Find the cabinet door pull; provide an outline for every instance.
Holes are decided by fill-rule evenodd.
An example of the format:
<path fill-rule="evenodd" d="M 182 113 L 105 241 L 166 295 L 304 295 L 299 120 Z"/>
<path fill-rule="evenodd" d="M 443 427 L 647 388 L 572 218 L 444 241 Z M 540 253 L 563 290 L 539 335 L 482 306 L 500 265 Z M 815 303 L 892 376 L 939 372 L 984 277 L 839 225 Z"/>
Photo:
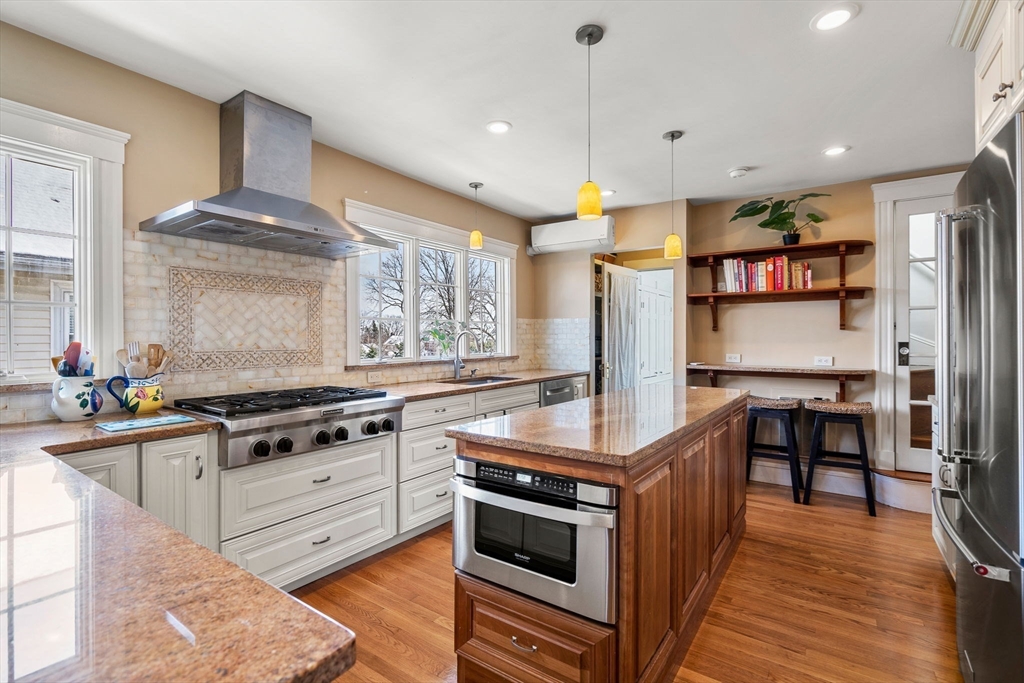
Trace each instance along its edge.
<path fill-rule="evenodd" d="M 315 484 L 323 483 L 327 482 L 331 480 L 331 476 L 329 474 L 327 477 L 320 479 L 314 479 L 313 482 Z"/>
<path fill-rule="evenodd" d="M 450 444 L 443 444 L 445 445 L 435 447 L 435 450 L 440 451 L 448 449 L 449 445 Z"/>
<path fill-rule="evenodd" d="M 435 413 L 442 413 L 446 412 L 446 408 L 437 408 L 439 409 L 435 409 Z"/>
<path fill-rule="evenodd" d="M 1011 81 L 1008 83 L 1001 82 L 998 88 L 998 92 L 1002 93 L 1003 92 L 1014 87 L 1014 83 L 1015 82 Z"/>
<path fill-rule="evenodd" d="M 196 481 L 197 480 L 201 479 L 204 473 L 204 463 L 202 455 L 196 455 L 195 459 L 198 464 L 198 472 L 195 477 Z"/>
<path fill-rule="evenodd" d="M 313 540 L 312 545 L 320 545 L 326 543 L 331 540 L 331 536 L 329 535 L 324 539 L 320 541 L 314 541 Z"/>
<path fill-rule="evenodd" d="M 529 647 L 524 646 L 519 643 L 516 636 L 512 636 L 511 641 L 513 645 L 522 651 L 532 653 L 537 651 L 537 646 L 533 645 Z"/>
<path fill-rule="evenodd" d="M 447 496 L 448 491 L 447 490 L 440 493 L 435 494 L 435 498 L 439 498 Z"/>
<path fill-rule="evenodd" d="M 999 92 L 1001 93 L 997 93 L 993 94 L 992 99 L 993 102 L 998 102 L 1000 98 L 1001 99 L 1005 99 L 1007 97 L 1007 93 L 1005 92 Z"/>

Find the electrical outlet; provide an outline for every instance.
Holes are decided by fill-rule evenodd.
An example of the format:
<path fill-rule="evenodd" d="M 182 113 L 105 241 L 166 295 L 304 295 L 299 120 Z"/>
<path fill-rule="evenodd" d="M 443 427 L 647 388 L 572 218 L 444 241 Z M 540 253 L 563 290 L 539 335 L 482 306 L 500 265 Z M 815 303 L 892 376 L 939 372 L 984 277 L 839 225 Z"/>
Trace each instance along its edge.
<path fill-rule="evenodd" d="M 814 356 L 814 366 L 833 366 L 833 357 L 829 356 Z"/>
<path fill-rule="evenodd" d="M 499 372 L 505 372 L 508 370 L 509 366 L 508 362 L 499 362 Z"/>
<path fill-rule="evenodd" d="M 726 354 L 725 359 L 725 363 L 741 363 L 741 354 Z"/>
<path fill-rule="evenodd" d="M 371 371 L 367 373 L 367 381 L 370 383 L 379 383 L 383 382 L 383 371 Z"/>

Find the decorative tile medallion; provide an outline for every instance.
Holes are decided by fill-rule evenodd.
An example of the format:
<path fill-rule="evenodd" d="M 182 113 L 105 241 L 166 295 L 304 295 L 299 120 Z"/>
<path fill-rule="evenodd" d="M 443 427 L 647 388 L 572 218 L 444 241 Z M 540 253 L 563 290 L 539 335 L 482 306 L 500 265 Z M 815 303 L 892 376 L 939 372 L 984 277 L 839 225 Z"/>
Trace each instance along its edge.
<path fill-rule="evenodd" d="M 211 370 L 289 366 L 323 365 L 321 325 L 322 282 L 314 280 L 303 280 L 186 268 L 170 267 L 169 272 L 169 329 L 172 349 L 178 355 L 172 367 L 176 370 Z"/>

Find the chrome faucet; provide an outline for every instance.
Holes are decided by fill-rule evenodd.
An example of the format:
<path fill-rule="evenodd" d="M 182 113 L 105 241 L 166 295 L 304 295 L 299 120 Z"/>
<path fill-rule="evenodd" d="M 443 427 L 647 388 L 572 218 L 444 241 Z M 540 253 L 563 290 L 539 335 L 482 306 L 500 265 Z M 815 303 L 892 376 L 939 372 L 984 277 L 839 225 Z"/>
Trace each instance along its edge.
<path fill-rule="evenodd" d="M 454 346 L 455 350 L 454 365 L 454 379 L 461 379 L 461 370 L 465 368 L 465 364 L 463 363 L 459 353 L 459 343 L 464 335 L 472 335 L 473 333 L 469 330 L 462 330 L 456 335 Z"/>

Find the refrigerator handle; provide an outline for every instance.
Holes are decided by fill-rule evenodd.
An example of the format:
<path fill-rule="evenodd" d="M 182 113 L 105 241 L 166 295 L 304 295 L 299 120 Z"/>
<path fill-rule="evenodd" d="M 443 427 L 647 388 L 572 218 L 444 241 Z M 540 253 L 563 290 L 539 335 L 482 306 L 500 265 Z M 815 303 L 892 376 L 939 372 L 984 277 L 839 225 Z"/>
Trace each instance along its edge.
<path fill-rule="evenodd" d="M 950 521 L 942 504 L 942 498 L 944 497 L 960 500 L 959 492 L 955 489 L 933 487 L 932 492 L 932 507 L 939 522 L 958 550 L 965 558 L 977 575 L 984 578 L 1008 582 L 1010 581 L 1010 570 L 992 565 L 981 563 L 967 546 Z"/>
<path fill-rule="evenodd" d="M 952 244 L 953 222 L 963 215 L 955 209 L 940 212 L 938 220 L 937 259 L 937 272 L 939 324 L 938 337 L 941 347 L 941 353 L 937 359 L 939 411 L 939 440 L 937 451 L 939 457 L 945 460 L 954 456 L 953 446 L 951 441 L 952 429 L 952 408 L 953 394 L 952 390 L 953 368 L 952 301 Z"/>

